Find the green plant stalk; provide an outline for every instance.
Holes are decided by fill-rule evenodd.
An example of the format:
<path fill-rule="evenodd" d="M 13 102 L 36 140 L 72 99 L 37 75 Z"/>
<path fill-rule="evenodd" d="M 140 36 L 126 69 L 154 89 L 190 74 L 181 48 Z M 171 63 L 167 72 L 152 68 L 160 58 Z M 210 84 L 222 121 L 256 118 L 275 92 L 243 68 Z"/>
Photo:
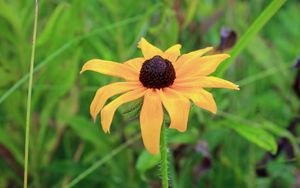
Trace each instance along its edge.
<path fill-rule="evenodd" d="M 24 182 L 23 187 L 26 188 L 27 188 L 28 184 L 28 165 L 29 153 L 30 133 L 30 119 L 32 91 L 33 73 L 34 64 L 35 56 L 35 52 L 36 36 L 37 30 L 38 10 L 38 0 L 36 0 L 35 8 L 34 23 L 33 33 L 32 44 L 32 49 L 30 65 L 29 78 L 28 94 L 27 101 L 26 121 L 25 142 L 25 147 L 24 166 Z"/>
<path fill-rule="evenodd" d="M 162 187 L 164 188 L 168 188 L 169 186 L 168 168 L 168 151 L 167 142 L 166 127 L 164 122 L 161 131 L 161 169 L 162 183 Z"/>
<path fill-rule="evenodd" d="M 67 185 L 66 184 L 65 188 L 69 188 L 74 186 L 83 179 L 105 163 L 110 160 L 116 155 L 122 151 L 130 145 L 139 139 L 140 139 L 141 135 L 139 134 L 128 140 L 123 144 L 116 148 L 111 152 L 107 155 L 105 156 L 101 159 L 96 162 L 91 166 L 80 174 L 75 178 Z"/>
<path fill-rule="evenodd" d="M 284 4 L 287 0 L 273 0 L 268 6 L 259 16 L 247 30 L 243 36 L 239 39 L 237 43 L 234 47 L 230 52 L 231 58 L 222 63 L 219 67 L 217 72 L 216 73 L 217 76 L 222 76 L 229 66 L 234 60 L 242 51 L 256 35 L 262 28 L 275 14 Z"/>

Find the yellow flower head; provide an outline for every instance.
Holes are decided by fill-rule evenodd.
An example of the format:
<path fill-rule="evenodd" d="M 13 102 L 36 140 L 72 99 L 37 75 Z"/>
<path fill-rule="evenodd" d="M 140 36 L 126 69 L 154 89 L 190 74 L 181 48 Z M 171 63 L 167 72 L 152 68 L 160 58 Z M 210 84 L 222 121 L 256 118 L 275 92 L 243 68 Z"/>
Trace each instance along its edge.
<path fill-rule="evenodd" d="M 83 66 L 81 72 L 89 70 L 121 78 L 126 81 L 110 84 L 98 89 L 90 107 L 90 112 L 94 120 L 101 111 L 101 121 L 102 127 L 105 133 L 109 132 L 110 126 L 116 109 L 123 104 L 137 99 L 143 97 L 143 103 L 140 115 L 140 123 L 143 142 L 146 148 L 150 153 L 155 154 L 159 153 L 160 133 L 163 120 L 163 105 L 170 116 L 170 127 L 183 133 L 187 128 L 187 124 L 190 107 L 190 100 L 197 106 L 216 114 L 217 108 L 215 102 L 211 93 L 207 92 L 204 88 L 225 88 L 239 90 L 238 86 L 228 81 L 216 77 L 208 76 L 209 74 L 213 73 L 221 62 L 230 56 L 226 54 L 222 54 L 202 56 L 213 48 L 209 47 L 181 55 L 180 54 L 181 45 L 177 44 L 163 51 L 148 42 L 142 37 L 138 45 L 142 52 L 144 57 L 140 57 L 129 60 L 123 63 L 119 63 L 97 59 L 90 60 Z M 118 94 L 123 94 L 105 106 L 106 101 L 111 97 Z"/>

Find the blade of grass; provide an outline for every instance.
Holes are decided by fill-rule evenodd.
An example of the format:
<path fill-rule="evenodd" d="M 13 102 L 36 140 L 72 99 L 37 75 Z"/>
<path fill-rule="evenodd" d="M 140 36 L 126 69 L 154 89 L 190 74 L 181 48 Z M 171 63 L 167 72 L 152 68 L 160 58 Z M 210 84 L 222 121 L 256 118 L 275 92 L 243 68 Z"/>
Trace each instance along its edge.
<path fill-rule="evenodd" d="M 287 0 L 273 0 L 268 6 L 259 16 L 247 30 L 244 35 L 243 35 L 235 46 L 230 53 L 231 57 L 231 58 L 227 60 L 220 65 L 216 74 L 218 76 L 222 76 L 229 66 L 234 60 L 242 51 L 256 35 L 262 28 L 275 14 L 282 6 Z"/>
<path fill-rule="evenodd" d="M 110 152 L 109 154 L 105 156 L 101 159 L 96 162 L 91 166 L 80 174 L 75 178 L 67 185 L 66 184 L 65 188 L 69 188 L 74 186 L 83 179 L 105 163 L 110 160 L 116 155 L 122 151 L 130 145 L 139 139 L 140 139 L 141 135 L 139 134 L 128 140 L 124 143 Z"/>
<path fill-rule="evenodd" d="M 30 65 L 29 78 L 28 94 L 27 101 L 26 121 L 25 149 L 25 153 L 24 160 L 25 160 L 24 165 L 24 188 L 27 188 L 28 182 L 28 166 L 29 152 L 30 132 L 30 118 L 31 106 L 32 88 L 33 76 L 33 72 L 35 57 L 35 50 L 36 36 L 37 30 L 38 10 L 38 0 L 36 0 L 35 8 L 34 23 L 33 33 L 32 44 L 32 49 Z"/>

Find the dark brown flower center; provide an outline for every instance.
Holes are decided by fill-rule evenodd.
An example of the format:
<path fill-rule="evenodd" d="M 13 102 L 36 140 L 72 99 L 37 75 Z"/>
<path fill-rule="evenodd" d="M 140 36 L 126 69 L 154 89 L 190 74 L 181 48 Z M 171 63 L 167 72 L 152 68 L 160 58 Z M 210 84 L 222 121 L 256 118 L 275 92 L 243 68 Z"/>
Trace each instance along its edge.
<path fill-rule="evenodd" d="M 166 87 L 172 85 L 176 77 L 175 70 L 172 64 L 169 60 L 165 59 L 158 55 L 157 55 L 152 58 L 147 60 L 144 62 L 140 71 L 139 79 L 144 86 L 148 88 L 154 88 L 158 89 Z"/>

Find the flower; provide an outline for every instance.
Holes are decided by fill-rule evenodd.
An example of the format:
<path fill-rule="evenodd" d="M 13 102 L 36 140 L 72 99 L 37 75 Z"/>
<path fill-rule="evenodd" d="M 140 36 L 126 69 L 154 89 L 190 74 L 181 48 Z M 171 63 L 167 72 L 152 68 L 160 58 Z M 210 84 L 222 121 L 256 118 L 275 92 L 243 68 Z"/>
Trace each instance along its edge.
<path fill-rule="evenodd" d="M 143 102 L 140 114 L 140 124 L 142 137 L 145 147 L 150 153 L 155 154 L 159 153 L 160 133 L 164 115 L 163 106 L 169 114 L 170 120 L 170 127 L 183 133 L 187 128 L 187 124 L 190 107 L 190 100 L 197 106 L 215 114 L 217 110 L 216 104 L 211 93 L 210 93 L 203 88 L 225 88 L 239 90 L 238 86 L 228 81 L 208 75 L 214 72 L 220 63 L 230 56 L 226 54 L 222 54 L 202 56 L 213 49 L 209 47 L 181 55 L 180 54 L 181 45 L 177 44 L 163 51 L 148 42 L 142 37 L 138 45 L 142 52 L 144 57 L 140 57 L 129 60 L 123 63 L 119 63 L 97 59 L 93 59 L 85 63 L 82 68 L 81 73 L 88 70 L 124 79 L 126 81 L 113 83 L 105 86 L 97 90 L 96 94 L 90 106 L 90 112 L 94 122 L 98 114 L 101 113 L 101 121 L 102 127 L 105 133 L 109 132 L 114 114 L 118 107 L 123 104 L 137 99 L 143 97 Z M 111 97 L 118 94 L 123 94 L 105 106 L 106 101 Z"/>

